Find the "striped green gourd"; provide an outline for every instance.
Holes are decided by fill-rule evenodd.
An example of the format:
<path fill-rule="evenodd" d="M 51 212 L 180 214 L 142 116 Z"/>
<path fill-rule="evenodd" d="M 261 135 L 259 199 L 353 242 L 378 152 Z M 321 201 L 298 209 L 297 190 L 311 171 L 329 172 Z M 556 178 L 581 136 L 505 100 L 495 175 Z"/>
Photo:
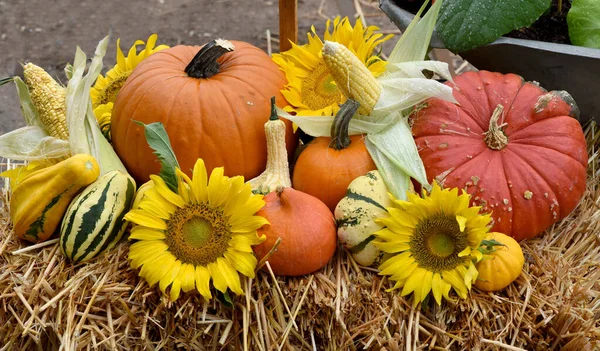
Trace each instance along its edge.
<path fill-rule="evenodd" d="M 117 170 L 108 172 L 86 188 L 71 202 L 62 222 L 60 236 L 60 246 L 62 251 L 71 262 L 85 262 L 97 256 L 101 253 L 115 246 L 124 234 L 128 223 L 123 220 L 124 215 L 128 212 L 132 205 L 136 189 L 135 181 L 127 174 Z"/>
<path fill-rule="evenodd" d="M 378 218 L 388 216 L 386 207 L 390 207 L 392 203 L 388 196 L 388 191 L 378 171 L 374 170 L 369 172 L 365 175 L 357 178 L 350 183 L 346 195 L 338 204 L 334 212 L 335 217 L 338 228 L 338 239 L 348 250 L 359 265 L 370 266 L 381 263 L 386 257 L 371 241 L 376 237 L 372 234 L 384 227 L 374 221 Z"/>

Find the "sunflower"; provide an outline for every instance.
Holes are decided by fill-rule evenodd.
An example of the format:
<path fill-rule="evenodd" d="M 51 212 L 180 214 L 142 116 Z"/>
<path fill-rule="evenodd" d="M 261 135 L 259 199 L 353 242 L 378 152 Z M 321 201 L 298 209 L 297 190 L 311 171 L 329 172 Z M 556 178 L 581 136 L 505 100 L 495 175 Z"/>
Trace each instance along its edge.
<path fill-rule="evenodd" d="M 99 75 L 96 81 L 90 91 L 94 111 L 100 106 L 115 102 L 117 94 L 133 70 L 139 63 L 152 54 L 170 47 L 166 45 L 160 45 L 155 47 L 157 38 L 157 34 L 152 34 L 145 43 L 141 40 L 137 40 L 130 49 L 126 58 L 120 48 L 120 38 L 117 39 L 116 58 L 116 64 L 106 74 L 106 76 Z M 95 115 L 99 122 L 101 117 L 107 122 L 110 129 L 110 123 L 112 108 L 109 110 L 105 108 L 102 111 L 104 116 Z M 140 45 L 145 45 L 144 49 L 138 53 L 136 48 Z"/>
<path fill-rule="evenodd" d="M 282 53 L 273 55 L 273 60 L 285 74 L 288 82 L 283 89 L 282 93 L 290 105 L 283 108 L 286 112 L 294 112 L 301 116 L 334 116 L 339 109 L 339 104 L 345 103 L 346 98 L 336 85 L 323 60 L 321 51 L 323 46 L 323 42 L 316 33 L 313 25 L 312 34 L 308 33 L 308 43 L 301 46 L 292 44 L 292 49 Z M 361 21 L 357 21 L 353 28 L 347 18 L 336 17 L 333 22 L 333 31 L 330 32 L 331 21 L 327 20 L 324 40 L 337 42 L 347 47 L 367 66 L 373 75 L 377 77 L 384 72 L 386 63 L 374 53 L 375 47 L 393 37 L 393 35 L 384 36 L 379 33 L 375 33 L 379 28 L 371 25 L 365 29 Z"/>
<path fill-rule="evenodd" d="M 208 179 L 204 161 L 199 159 L 194 166 L 192 180 L 177 168 L 178 192 L 172 192 L 161 177 L 151 175 L 153 186 L 146 192 L 137 209 L 133 209 L 124 218 L 135 224 L 128 239 L 137 241 L 131 245 L 129 254 L 130 264 L 133 269 L 141 268 L 139 274 L 152 286 L 157 283 L 164 294 L 170 285 L 170 298 L 173 302 L 179 297 L 180 291 L 187 292 L 195 289 L 207 299 L 211 299 L 210 282 L 211 278 L 215 288 L 224 293 L 229 289 L 239 295 L 243 294 L 238 272 L 253 279 L 257 261 L 250 246 L 260 244 L 265 238 L 257 236 L 257 229 L 268 223 L 265 218 L 253 215 L 265 204 L 262 196 L 252 194 L 250 185 L 240 176 L 230 178 L 224 175 L 223 168 L 215 168 Z"/>
<path fill-rule="evenodd" d="M 98 105 L 93 111 L 95 115 L 99 125 L 102 133 L 109 142 L 111 140 L 110 125 L 112 113 L 113 106 L 113 102 L 107 102 L 109 103 Z"/>
<path fill-rule="evenodd" d="M 377 219 L 386 227 L 375 233 L 374 244 L 383 251 L 395 255 L 380 265 L 380 275 L 386 275 L 396 283 L 390 290 L 402 288 L 401 296 L 414 293 L 412 304 L 416 305 L 424 300 L 432 290 L 436 303 L 441 304 L 442 297 L 448 300 L 453 300 L 448 296 L 452 287 L 460 298 L 466 298 L 472 283 L 477 277 L 478 273 L 474 263 L 482 259 L 482 253 L 477 249 L 489 230 L 490 214 L 479 214 L 480 207 L 469 207 L 470 195 L 466 193 L 458 195 L 458 189 L 441 189 L 438 184 L 434 184 L 430 193 L 422 196 L 408 193 L 408 201 L 394 200 L 394 205 L 388 209 L 390 217 Z"/>

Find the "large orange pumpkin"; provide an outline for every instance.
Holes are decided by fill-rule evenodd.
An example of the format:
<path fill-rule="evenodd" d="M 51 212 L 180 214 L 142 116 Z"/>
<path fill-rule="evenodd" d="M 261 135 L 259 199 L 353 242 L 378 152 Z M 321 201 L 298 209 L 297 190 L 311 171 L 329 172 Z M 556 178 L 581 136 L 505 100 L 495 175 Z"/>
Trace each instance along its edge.
<path fill-rule="evenodd" d="M 459 105 L 436 99 L 430 99 L 417 109 L 413 116 L 413 133 L 428 176 L 431 180 L 440 177 L 446 187 L 458 187 L 472 194 L 472 204 L 482 206 L 482 211 L 491 211 L 494 222 L 492 230 L 507 234 L 519 240 L 535 236 L 569 214 L 579 202 L 585 190 L 588 157 L 585 138 L 577 119 L 579 112 L 575 103 L 569 94 L 563 91 L 548 92 L 535 83 L 524 82 L 521 76 L 480 71 L 466 73 L 455 78 L 454 95 Z"/>
<path fill-rule="evenodd" d="M 162 122 L 168 134 L 174 151 L 183 171 L 189 174 L 198 157 L 204 159 L 209 174 L 214 167 L 224 166 L 227 176 L 242 175 L 247 179 L 255 177 L 265 169 L 267 156 L 264 124 L 269 118 L 270 96 L 276 96 L 278 104 L 282 105 L 286 103 L 280 91 L 286 81 L 284 75 L 266 53 L 256 47 L 244 42 L 216 40 L 201 48 L 197 46 L 177 46 L 155 53 L 143 61 L 132 73 L 118 94 L 113 110 L 111 131 L 114 148 L 131 174 L 140 182 L 148 181 L 149 175 L 159 173 L 160 164 L 145 140 L 144 128 L 134 122 L 139 121 L 145 123 Z M 296 140 L 291 123 L 287 122 L 286 143 L 290 156 L 295 147 Z"/>

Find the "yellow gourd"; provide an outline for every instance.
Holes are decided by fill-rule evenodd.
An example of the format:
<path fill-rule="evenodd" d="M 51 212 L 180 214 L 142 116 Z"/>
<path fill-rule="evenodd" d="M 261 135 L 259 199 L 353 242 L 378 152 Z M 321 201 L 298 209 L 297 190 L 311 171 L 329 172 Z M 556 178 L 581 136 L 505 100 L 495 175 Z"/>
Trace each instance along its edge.
<path fill-rule="evenodd" d="M 523 268 L 524 262 L 524 256 L 521 248 L 517 241 L 511 237 L 501 233 L 495 232 L 490 232 L 487 237 L 482 243 L 481 248 L 484 253 L 483 259 L 475 265 L 479 273 L 478 278 L 475 282 L 474 286 L 483 291 L 490 292 L 498 291 L 506 287 L 514 281 L 520 274 Z"/>
<path fill-rule="evenodd" d="M 93 156 L 84 154 L 77 154 L 56 164 L 33 172 L 20 182 L 12 191 L 10 203 L 10 212 L 15 234 L 20 238 L 35 243 L 42 242 L 51 237 L 60 223 L 71 201 L 81 189 L 95 181 L 99 175 L 99 167 Z"/>

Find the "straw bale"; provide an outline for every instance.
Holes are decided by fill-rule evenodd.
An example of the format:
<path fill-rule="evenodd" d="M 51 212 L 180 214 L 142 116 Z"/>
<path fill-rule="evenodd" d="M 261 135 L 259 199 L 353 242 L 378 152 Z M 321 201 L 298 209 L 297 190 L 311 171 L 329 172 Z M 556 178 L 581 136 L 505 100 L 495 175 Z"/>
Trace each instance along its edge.
<path fill-rule="evenodd" d="M 16 239 L 12 233 L 5 191 L 0 205 L 0 350 L 323 350 L 570 350 L 583 351 L 600 349 L 600 197 L 596 127 L 588 127 L 590 173 L 587 190 L 577 209 L 568 217 L 537 238 L 522 243 L 526 261 L 523 272 L 514 284 L 497 293 L 484 293 L 473 288 L 469 299 L 437 306 L 433 299 L 413 310 L 411 298 L 400 297 L 398 292 L 386 292 L 393 285 L 372 269 L 358 266 L 343 249 L 339 248 L 333 260 L 319 272 L 307 276 L 291 278 L 274 277 L 266 264 L 253 280 L 243 279 L 245 295 L 234 297 L 232 308 L 216 299 L 206 301 L 197 293 L 184 294 L 174 303 L 169 303 L 155 287 L 150 287 L 128 266 L 127 255 L 129 243 L 125 241 L 108 253 L 87 264 L 72 265 L 66 262 L 55 239 L 40 245 L 31 246 Z"/>

